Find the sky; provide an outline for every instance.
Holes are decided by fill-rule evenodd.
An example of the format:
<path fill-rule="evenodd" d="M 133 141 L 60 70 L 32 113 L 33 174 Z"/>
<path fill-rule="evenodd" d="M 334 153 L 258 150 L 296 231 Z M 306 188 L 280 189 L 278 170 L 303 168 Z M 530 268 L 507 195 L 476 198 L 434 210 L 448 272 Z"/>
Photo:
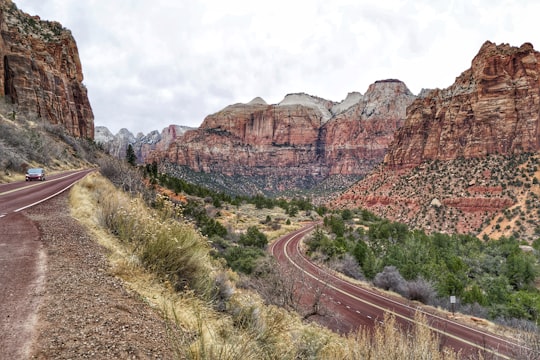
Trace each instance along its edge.
<path fill-rule="evenodd" d="M 161 130 L 171 124 L 199 127 L 207 115 L 215 113 L 232 104 L 248 102 L 259 96 L 269 104 L 279 103 L 287 94 L 300 92 L 338 102 L 343 101 L 349 92 L 365 93 L 371 83 L 385 79 L 400 79 L 416 95 L 423 88 L 445 88 L 450 86 L 459 75 L 470 67 L 473 58 L 486 40 L 518 46 L 528 41 L 540 50 L 540 32 L 536 24 L 540 13 L 540 0 L 331 0 L 31 0 L 14 0 L 18 8 L 31 15 L 39 15 L 41 19 L 57 21 L 72 32 L 77 44 L 83 69 L 84 81 L 94 113 L 96 126 L 105 126 L 114 133 L 125 127 L 133 133 Z"/>

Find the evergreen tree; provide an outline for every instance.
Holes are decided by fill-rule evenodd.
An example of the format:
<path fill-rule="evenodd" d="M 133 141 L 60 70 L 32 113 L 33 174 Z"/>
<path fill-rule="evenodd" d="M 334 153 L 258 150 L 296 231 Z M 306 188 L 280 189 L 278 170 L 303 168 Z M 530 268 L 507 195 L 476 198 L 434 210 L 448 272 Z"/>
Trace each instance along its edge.
<path fill-rule="evenodd" d="M 136 157 L 135 153 L 131 144 L 129 144 L 126 153 L 126 160 L 130 165 L 135 166 L 136 164 L 137 157 Z"/>

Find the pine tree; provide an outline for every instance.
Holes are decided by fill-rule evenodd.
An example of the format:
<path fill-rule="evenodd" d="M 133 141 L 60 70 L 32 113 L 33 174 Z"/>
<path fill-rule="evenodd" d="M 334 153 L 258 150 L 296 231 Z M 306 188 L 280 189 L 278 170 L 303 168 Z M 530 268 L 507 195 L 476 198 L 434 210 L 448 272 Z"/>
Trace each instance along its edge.
<path fill-rule="evenodd" d="M 137 157 L 136 157 L 135 153 L 131 144 L 129 144 L 126 153 L 126 160 L 130 165 L 135 166 L 136 164 Z"/>

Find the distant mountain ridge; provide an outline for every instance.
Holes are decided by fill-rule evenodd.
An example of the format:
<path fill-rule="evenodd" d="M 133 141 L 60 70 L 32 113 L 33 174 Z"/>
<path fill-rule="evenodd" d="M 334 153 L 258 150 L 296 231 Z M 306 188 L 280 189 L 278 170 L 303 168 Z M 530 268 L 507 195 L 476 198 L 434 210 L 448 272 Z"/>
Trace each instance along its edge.
<path fill-rule="evenodd" d="M 118 158 L 124 159 L 126 156 L 126 152 L 129 145 L 131 145 L 137 157 L 137 162 L 143 164 L 153 150 L 162 151 L 167 148 L 176 138 L 182 136 L 186 131 L 194 129 L 190 127 L 177 125 L 170 125 L 159 132 L 155 130 L 147 134 L 139 133 L 136 136 L 127 129 L 122 127 L 117 134 L 112 134 L 108 128 L 103 126 L 95 126 L 95 142 L 101 144 L 106 152 Z"/>
<path fill-rule="evenodd" d="M 366 174 L 376 165 L 382 161 L 395 131 L 404 121 L 407 107 L 416 98 L 400 80 L 384 80 L 372 84 L 365 95 L 355 92 L 349 94 L 345 100 L 339 103 L 303 93 L 288 94 L 279 104 L 268 105 L 261 97 L 245 104 L 233 104 L 214 114 L 207 116 L 199 128 L 189 131 L 175 140 L 165 150 L 155 149 L 146 160 L 169 164 L 167 168 L 174 173 L 174 167 L 185 167 L 195 172 L 247 179 L 256 177 L 260 190 L 270 194 L 291 190 L 302 190 L 313 186 L 331 176 L 349 177 L 349 181 L 357 180 Z"/>

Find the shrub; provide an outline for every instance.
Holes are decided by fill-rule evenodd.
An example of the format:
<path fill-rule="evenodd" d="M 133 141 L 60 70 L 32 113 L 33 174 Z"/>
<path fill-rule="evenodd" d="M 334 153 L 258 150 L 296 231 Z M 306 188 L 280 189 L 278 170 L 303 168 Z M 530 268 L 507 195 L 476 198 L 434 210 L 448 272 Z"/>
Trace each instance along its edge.
<path fill-rule="evenodd" d="M 330 268 L 342 273 L 347 276 L 359 280 L 364 280 L 365 278 L 362 272 L 362 270 L 355 258 L 355 257 L 347 253 L 341 257 L 333 260 L 329 263 Z"/>
<path fill-rule="evenodd" d="M 268 242 L 266 235 L 259 231 L 256 226 L 251 226 L 247 229 L 247 233 L 240 236 L 239 243 L 244 246 L 249 246 L 263 249 L 267 246 Z"/>
<path fill-rule="evenodd" d="M 107 157 L 99 161 L 100 169 L 101 174 L 110 180 L 115 185 L 121 188 L 122 190 L 133 194 L 146 192 L 146 186 L 144 183 L 142 174 L 135 168 L 124 161 L 111 157 Z"/>
<path fill-rule="evenodd" d="M 234 246 L 225 250 L 223 255 L 226 260 L 228 265 L 234 270 L 247 274 L 251 274 L 255 267 L 257 259 L 264 256 L 265 254 L 263 250 L 257 248 L 251 247 Z"/>
<path fill-rule="evenodd" d="M 385 290 L 393 291 L 407 297 L 408 295 L 408 288 L 406 280 L 403 278 L 395 266 L 385 266 L 382 272 L 378 273 L 375 277 L 373 281 L 374 285 Z"/>
<path fill-rule="evenodd" d="M 436 292 L 432 283 L 428 281 L 421 277 L 417 279 L 412 281 L 407 282 L 407 294 L 409 299 L 419 301 L 425 304 L 431 304 L 436 297 Z"/>

